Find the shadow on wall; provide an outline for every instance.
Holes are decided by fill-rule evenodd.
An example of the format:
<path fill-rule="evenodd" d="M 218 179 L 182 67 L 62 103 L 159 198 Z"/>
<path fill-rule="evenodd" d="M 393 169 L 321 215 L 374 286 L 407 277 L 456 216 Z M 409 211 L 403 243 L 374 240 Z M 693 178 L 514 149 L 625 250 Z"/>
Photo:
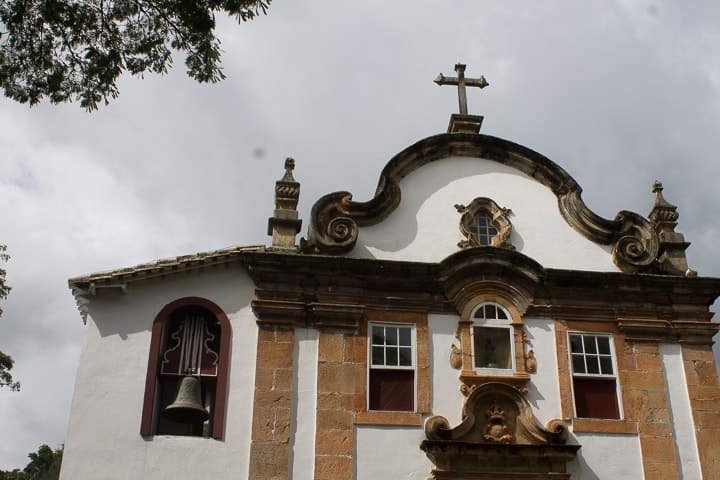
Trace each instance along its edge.
<path fill-rule="evenodd" d="M 572 474 L 572 479 L 585 480 L 602 480 L 591 468 L 584 459 L 581 448 L 577 453 L 576 459 L 568 463 L 568 472 Z M 577 441 L 574 437 L 570 443 L 577 443 Z"/>
<path fill-rule="evenodd" d="M 401 181 L 402 198 L 399 207 L 377 226 L 361 227 L 358 243 L 384 251 L 399 251 L 410 245 L 416 237 L 418 232 L 417 216 L 421 208 L 430 195 L 458 180 L 470 177 L 491 174 L 511 175 L 533 181 L 524 174 L 510 167 L 487 160 L 467 158 L 464 162 L 455 164 L 450 168 L 440 160 L 424 166 Z M 474 191 L 457 194 L 457 203 L 469 204 L 476 197 L 487 196 L 492 198 L 493 192 Z M 514 230 L 511 239 L 519 252 L 524 244 L 522 237 Z M 393 235 L 372 235 L 372 231 L 380 226 L 391 231 Z M 454 217 L 459 226 L 460 214 L 456 212 L 453 205 L 449 205 L 447 214 Z M 456 226 L 458 241 L 463 238 L 457 225 Z M 502 204 L 503 200 L 494 199 L 504 207 L 512 207 Z"/>
<path fill-rule="evenodd" d="M 532 381 L 528 383 L 528 393 L 526 397 L 531 405 L 535 410 L 539 410 L 539 404 L 538 402 L 546 399 L 546 397 L 542 395 L 536 385 Z M 534 323 L 532 328 L 525 328 L 525 332 L 528 338 L 529 344 L 526 348 L 529 349 L 533 349 L 533 344 L 535 337 L 533 334 L 533 329 L 537 328 L 549 333 L 553 331 L 550 324 L 538 323 Z M 537 371 L 530 375 L 542 375 L 542 368 L 548 366 L 540 364 L 537 367 Z"/>
<path fill-rule="evenodd" d="M 216 303 L 232 319 L 232 314 L 249 306 L 254 294 L 254 285 L 243 266 L 222 266 L 199 272 L 182 273 L 164 278 L 135 282 L 128 285 L 126 294 L 117 289 L 100 289 L 98 295 L 90 298 L 89 313 L 97 327 L 101 337 L 117 335 L 124 340 L 131 334 L 151 331 L 153 322 L 162 308 L 172 301 L 186 297 L 201 297 Z M 239 326 L 233 325 L 236 334 Z"/>

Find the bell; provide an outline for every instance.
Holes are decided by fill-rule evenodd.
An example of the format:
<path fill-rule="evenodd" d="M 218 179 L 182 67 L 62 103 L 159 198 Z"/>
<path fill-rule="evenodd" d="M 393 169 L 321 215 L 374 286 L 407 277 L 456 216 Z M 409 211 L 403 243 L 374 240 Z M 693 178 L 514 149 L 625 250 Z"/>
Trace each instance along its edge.
<path fill-rule="evenodd" d="M 208 420 L 209 414 L 203 405 L 201 391 L 201 384 L 200 380 L 197 376 L 187 375 L 182 378 L 175 400 L 163 410 L 164 415 L 172 420 L 183 423 L 199 423 Z"/>

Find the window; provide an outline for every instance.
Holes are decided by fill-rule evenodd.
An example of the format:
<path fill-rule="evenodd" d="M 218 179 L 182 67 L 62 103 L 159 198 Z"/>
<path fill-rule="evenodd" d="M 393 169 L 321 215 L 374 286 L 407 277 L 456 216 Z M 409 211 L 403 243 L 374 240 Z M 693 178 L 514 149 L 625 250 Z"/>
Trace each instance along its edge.
<path fill-rule="evenodd" d="M 141 428 L 141 435 L 177 435 L 222 438 L 229 355 L 230 325 L 226 316 L 216 304 L 200 298 L 184 298 L 166 305 L 157 316 L 153 324 Z"/>
<path fill-rule="evenodd" d="M 473 366 L 476 371 L 491 373 L 508 373 L 514 371 L 514 357 L 513 330 L 508 313 L 499 305 L 492 303 L 485 303 L 478 306 L 471 316 L 473 323 L 471 330 Z"/>
<path fill-rule="evenodd" d="M 619 406 L 617 390 L 617 371 L 613 348 L 612 336 L 604 334 L 569 333 L 570 357 L 575 408 L 575 416 L 581 418 L 620 419 L 621 415 Z"/>
<path fill-rule="evenodd" d="M 415 411 L 416 356 L 415 347 L 415 326 L 411 324 L 387 324 L 369 323 L 369 333 L 368 410 L 405 411 Z"/>
<path fill-rule="evenodd" d="M 489 216 L 481 214 L 474 216 L 469 226 L 469 230 L 479 246 L 488 246 L 492 244 L 493 238 L 497 235 L 498 231 L 494 224 L 493 225 L 492 220 Z"/>
<path fill-rule="evenodd" d="M 508 209 L 500 207 L 492 200 L 483 197 L 474 199 L 468 206 L 458 204 L 454 206 L 462 215 L 460 221 L 460 231 L 467 238 L 458 243 L 459 248 L 482 247 L 490 246 L 513 249 L 512 245 L 508 241 L 513 227 L 508 219 L 512 212 Z"/>

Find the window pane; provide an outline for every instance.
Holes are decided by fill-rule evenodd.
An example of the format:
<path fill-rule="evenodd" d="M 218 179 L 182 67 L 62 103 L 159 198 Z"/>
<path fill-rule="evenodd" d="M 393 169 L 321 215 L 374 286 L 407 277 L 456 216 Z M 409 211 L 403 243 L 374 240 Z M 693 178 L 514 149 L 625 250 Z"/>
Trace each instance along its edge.
<path fill-rule="evenodd" d="M 512 365 L 510 335 L 510 329 L 506 328 L 478 327 L 473 327 L 473 337 L 475 358 L 474 361 L 476 368 L 488 368 L 511 369 Z"/>
<path fill-rule="evenodd" d="M 612 361 L 611 357 L 607 356 L 601 356 L 600 359 L 601 373 L 603 374 L 612 375 L 613 373 L 612 365 Z"/>
<path fill-rule="evenodd" d="M 573 380 L 576 416 L 582 418 L 593 418 L 616 419 L 620 418 L 617 396 L 615 379 L 608 380 L 600 378 L 576 377 Z"/>
<path fill-rule="evenodd" d="M 581 353 L 583 352 L 581 336 L 577 335 L 570 335 L 570 340 L 571 352 L 574 353 Z"/>
<path fill-rule="evenodd" d="M 599 374 L 600 372 L 599 368 L 598 357 L 594 356 L 586 356 L 587 369 L 587 373 L 594 374 Z"/>
<path fill-rule="evenodd" d="M 386 327 L 386 335 L 385 340 L 387 345 L 397 345 L 398 343 L 397 332 L 398 329 L 394 327 Z"/>
<path fill-rule="evenodd" d="M 412 348 L 399 348 L 399 366 L 412 366 Z"/>
<path fill-rule="evenodd" d="M 586 373 L 584 360 L 584 356 L 582 355 L 572 355 L 573 371 L 575 373 Z"/>
<path fill-rule="evenodd" d="M 497 307 L 498 318 L 501 319 L 508 319 L 507 315 L 505 313 L 502 309 L 498 308 Z"/>
<path fill-rule="evenodd" d="M 410 346 L 411 344 L 411 329 L 409 328 L 408 328 L 403 327 L 399 328 L 399 344 L 402 346 Z"/>
<path fill-rule="evenodd" d="M 384 343 L 384 327 L 374 326 L 372 328 L 372 344 L 375 345 L 383 345 Z"/>
<path fill-rule="evenodd" d="M 496 309 L 497 308 L 493 305 L 486 305 L 484 306 L 485 312 L 484 318 L 489 319 L 493 319 L 497 318 Z"/>
<path fill-rule="evenodd" d="M 415 396 L 414 387 L 414 370 L 405 370 L 371 369 L 369 377 L 369 391 L 368 398 L 370 410 L 411 411 L 415 410 L 414 401 Z"/>
<path fill-rule="evenodd" d="M 597 350 L 594 336 L 586 335 L 584 336 L 583 336 L 585 351 L 587 353 L 597 353 Z"/>
<path fill-rule="evenodd" d="M 384 348 L 382 347 L 373 346 L 372 349 L 372 365 L 384 365 Z"/>
<path fill-rule="evenodd" d="M 398 349 L 395 347 L 386 347 L 386 365 L 389 366 L 397 366 L 398 364 Z"/>
<path fill-rule="evenodd" d="M 609 338 L 607 337 L 597 337 L 598 346 L 599 350 L 599 353 L 608 355 L 611 353 L 610 348 Z"/>

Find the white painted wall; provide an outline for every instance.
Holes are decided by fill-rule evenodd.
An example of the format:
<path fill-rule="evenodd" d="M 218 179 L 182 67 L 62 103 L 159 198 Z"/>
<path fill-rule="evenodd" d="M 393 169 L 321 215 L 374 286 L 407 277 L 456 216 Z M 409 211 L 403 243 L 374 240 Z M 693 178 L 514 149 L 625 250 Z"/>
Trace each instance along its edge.
<path fill-rule="evenodd" d="M 255 319 L 249 305 L 255 288 L 242 267 L 231 267 L 197 273 L 185 274 L 130 285 L 127 293 L 103 291 L 92 299 L 87 326 L 87 335 L 78 370 L 63 460 L 61 478 L 65 480 L 104 479 L 152 479 L 245 478 L 248 471 L 257 335 Z M 231 358 L 225 429 L 225 437 L 222 441 L 197 437 L 155 436 L 146 440 L 139 434 L 152 325 L 155 316 L 167 303 L 185 296 L 203 297 L 219 305 L 229 317 L 232 327 Z"/>
<path fill-rule="evenodd" d="M 576 460 L 568 463 L 568 470 L 572 475 L 573 480 L 605 480 L 609 479 L 626 480 L 636 480 L 643 479 L 643 472 L 639 439 L 637 435 L 586 433 L 577 433 L 573 435 L 576 442 L 583 446 L 578 451 Z"/>
<path fill-rule="evenodd" d="M 355 426 L 355 460 L 354 464 L 356 480 L 382 480 L 389 479 L 426 480 L 429 476 L 432 464 L 419 446 L 424 438 L 423 428 L 417 427 Z"/>
<path fill-rule="evenodd" d="M 293 410 L 291 420 L 291 479 L 296 480 L 310 480 L 314 478 L 315 443 L 317 412 L 317 382 L 318 360 L 318 343 L 319 333 L 317 329 L 295 328 L 295 371 L 293 391 L 297 393 L 293 397 Z"/>
<path fill-rule="evenodd" d="M 530 374 L 531 380 L 528 386 L 527 398 L 532 407 L 533 412 L 543 426 L 550 420 L 562 418 L 556 348 L 554 319 L 524 318 L 525 329 L 529 340 L 529 346 L 534 352 L 537 363 L 537 373 Z"/>
<path fill-rule="evenodd" d="M 464 397 L 459 390 L 459 371 L 451 368 L 449 360 L 452 343 L 459 347 L 459 341 L 453 336 L 457 328 L 459 319 L 459 315 L 428 314 L 428 326 L 430 342 L 429 356 L 430 364 L 431 392 L 431 410 L 433 415 L 440 415 L 446 418 L 453 427 L 461 421 L 461 408 Z"/>
<path fill-rule="evenodd" d="M 378 225 L 361 228 L 357 244 L 350 256 L 362 258 L 371 257 L 385 259 L 436 262 L 459 250 L 457 243 L 464 238 L 459 231 L 460 214 L 455 209 L 454 204 L 468 205 L 475 197 L 489 197 L 501 207 L 510 208 L 513 213 L 510 218 L 513 225 L 512 243 L 518 251 L 534 259 L 545 267 L 598 271 L 618 271 L 611 258 L 608 247 L 595 244 L 571 228 L 561 216 L 555 195 L 547 188 L 519 171 L 492 161 L 474 158 L 456 157 L 428 164 L 413 172 L 401 181 L 402 199 L 397 209 Z"/>
<path fill-rule="evenodd" d="M 679 460 L 682 479 L 687 480 L 695 479 L 699 480 L 703 478 L 699 461 L 699 456 L 695 432 L 695 427 L 691 408 L 682 356 L 681 344 L 660 344 L 659 349 L 671 412 L 676 451 Z"/>

